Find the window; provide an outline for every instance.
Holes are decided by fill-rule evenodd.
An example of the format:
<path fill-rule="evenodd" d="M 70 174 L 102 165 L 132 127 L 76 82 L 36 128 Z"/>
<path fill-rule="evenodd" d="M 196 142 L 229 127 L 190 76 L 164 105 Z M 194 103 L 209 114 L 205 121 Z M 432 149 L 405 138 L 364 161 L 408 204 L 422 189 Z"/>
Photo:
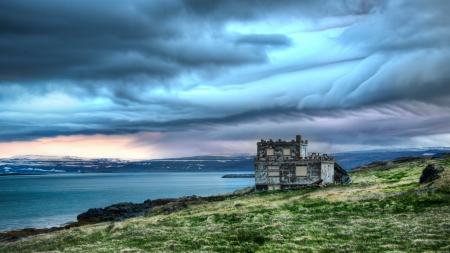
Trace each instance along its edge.
<path fill-rule="evenodd" d="M 269 171 L 268 174 L 269 177 L 278 177 L 280 176 L 279 167 L 280 166 L 268 166 Z"/>
<path fill-rule="evenodd" d="M 269 148 L 267 149 L 266 150 L 266 155 L 269 156 L 273 156 L 274 154 L 274 149 Z"/>
<path fill-rule="evenodd" d="M 307 166 L 296 166 L 296 176 L 299 177 L 306 177 L 307 175 Z"/>
<path fill-rule="evenodd" d="M 286 156 L 290 156 L 291 155 L 291 151 L 290 148 L 283 148 L 283 155 Z"/>
<path fill-rule="evenodd" d="M 280 172 L 279 171 L 275 172 L 273 171 L 269 171 L 268 174 L 269 177 L 279 177 L 280 176 Z"/>

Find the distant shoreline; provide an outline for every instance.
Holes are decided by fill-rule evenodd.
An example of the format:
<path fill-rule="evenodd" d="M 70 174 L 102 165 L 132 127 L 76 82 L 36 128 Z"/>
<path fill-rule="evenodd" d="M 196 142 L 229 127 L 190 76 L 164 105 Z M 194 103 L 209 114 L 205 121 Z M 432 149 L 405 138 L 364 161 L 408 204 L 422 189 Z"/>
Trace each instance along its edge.
<path fill-rule="evenodd" d="M 11 173 L 7 174 L 0 174 L 0 176 L 33 176 L 48 175 L 46 174 L 30 174 L 14 173 Z"/>
<path fill-rule="evenodd" d="M 223 176 L 221 177 L 223 178 L 254 178 L 255 176 L 255 174 L 227 174 Z"/>
<path fill-rule="evenodd" d="M 84 174 L 88 174 L 103 173 L 117 173 L 119 172 L 107 171 L 88 171 L 84 172 L 78 172 Z M 131 173 L 133 173 L 132 171 Z"/>

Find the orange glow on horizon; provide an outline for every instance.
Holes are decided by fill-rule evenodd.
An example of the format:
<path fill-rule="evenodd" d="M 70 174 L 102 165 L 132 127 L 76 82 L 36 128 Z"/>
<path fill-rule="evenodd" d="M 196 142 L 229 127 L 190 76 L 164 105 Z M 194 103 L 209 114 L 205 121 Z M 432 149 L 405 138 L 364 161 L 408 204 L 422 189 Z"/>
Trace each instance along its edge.
<path fill-rule="evenodd" d="M 74 156 L 90 158 L 111 158 L 134 159 L 145 159 L 162 158 L 163 154 L 158 149 L 154 149 L 152 145 L 137 145 L 135 140 L 144 138 L 150 142 L 156 140 L 163 135 L 160 133 L 141 133 L 126 135 L 102 135 L 98 134 L 89 136 L 85 135 L 59 136 L 52 138 L 42 138 L 30 141 L 21 141 L 0 143 L 0 158 L 7 158 L 19 155 L 37 155 L 60 156 Z"/>

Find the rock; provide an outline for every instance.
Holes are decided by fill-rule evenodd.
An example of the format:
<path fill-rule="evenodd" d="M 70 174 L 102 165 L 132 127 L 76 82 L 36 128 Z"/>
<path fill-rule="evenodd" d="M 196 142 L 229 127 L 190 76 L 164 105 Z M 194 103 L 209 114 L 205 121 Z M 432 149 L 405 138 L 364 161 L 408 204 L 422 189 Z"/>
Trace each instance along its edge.
<path fill-rule="evenodd" d="M 419 182 L 421 184 L 430 182 L 435 180 L 439 178 L 439 173 L 443 171 L 444 170 L 443 167 L 439 166 L 437 167 L 433 164 L 428 164 L 426 168 L 423 171 L 420 177 Z"/>
<path fill-rule="evenodd" d="M 152 202 L 152 207 L 161 206 L 165 205 L 172 202 L 175 202 L 179 199 L 175 198 L 162 198 L 154 200 Z M 185 198 L 189 198 L 187 197 L 182 197 Z"/>
<path fill-rule="evenodd" d="M 225 195 L 201 197 L 193 195 L 194 196 L 186 196 L 178 198 L 161 198 L 153 200 L 147 200 L 140 204 L 136 204 L 129 202 L 118 203 L 104 208 L 90 208 L 88 211 L 77 216 L 77 225 L 109 221 L 120 221 L 129 218 L 148 215 L 149 213 L 158 214 L 163 213 L 168 214 L 185 209 L 187 206 L 200 204 L 206 201 L 215 201 L 233 197 L 237 195 L 243 195 L 248 194 L 254 191 L 255 187 L 248 187 Z"/>
<path fill-rule="evenodd" d="M 78 222 L 91 222 L 114 221 L 120 221 L 132 217 L 143 216 L 150 212 L 152 205 L 152 200 L 147 200 L 140 204 L 129 203 L 125 202 L 116 204 L 103 208 L 92 208 L 88 210 L 88 211 L 77 216 Z"/>

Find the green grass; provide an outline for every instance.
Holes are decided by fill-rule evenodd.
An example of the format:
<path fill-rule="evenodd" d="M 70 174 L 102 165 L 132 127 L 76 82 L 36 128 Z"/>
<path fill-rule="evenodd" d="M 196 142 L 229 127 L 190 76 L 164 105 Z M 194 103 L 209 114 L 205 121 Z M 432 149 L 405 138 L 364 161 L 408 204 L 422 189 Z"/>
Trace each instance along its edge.
<path fill-rule="evenodd" d="M 0 244 L 0 252 L 43 252 L 48 251 L 71 252 L 450 252 L 450 187 L 448 183 L 448 166 L 443 177 L 433 184 L 421 185 L 417 183 L 421 170 L 427 165 L 422 163 L 400 164 L 387 171 L 360 172 L 352 175 L 357 183 L 352 185 L 282 191 L 259 192 L 234 198 L 226 198 L 191 206 L 184 210 L 168 215 L 156 213 L 148 217 L 137 218 L 115 223 L 104 223 L 25 238 L 20 241 Z M 449 163 L 444 159 L 441 164 Z"/>

